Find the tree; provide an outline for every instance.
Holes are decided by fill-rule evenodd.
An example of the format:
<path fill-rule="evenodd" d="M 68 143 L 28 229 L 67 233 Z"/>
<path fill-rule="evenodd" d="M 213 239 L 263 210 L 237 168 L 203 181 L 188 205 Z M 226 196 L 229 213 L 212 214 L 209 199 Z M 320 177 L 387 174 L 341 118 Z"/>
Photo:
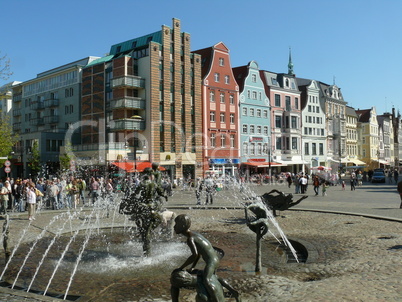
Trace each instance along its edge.
<path fill-rule="evenodd" d="M 12 126 L 11 126 L 9 117 L 5 116 L 0 118 L 0 157 L 5 157 L 9 156 L 12 150 L 12 148 L 18 140 L 19 136 L 12 131 Z M 3 164 L 5 160 L 0 160 L 0 164 L 2 165 Z"/>
<path fill-rule="evenodd" d="M 60 169 L 63 171 L 70 170 L 71 160 L 75 160 L 75 156 L 71 156 L 72 152 L 72 147 L 71 142 L 67 142 L 65 146 L 65 152 L 64 154 L 60 154 L 59 158 L 60 164 Z"/>
<path fill-rule="evenodd" d="M 0 79 L 5 80 L 5 81 L 13 74 L 10 70 L 10 60 L 5 54 L 4 56 L 0 56 Z"/>
<path fill-rule="evenodd" d="M 42 168 L 40 159 L 40 155 L 38 141 L 36 140 L 34 140 L 33 145 L 31 150 L 31 154 L 30 163 L 29 165 L 31 169 L 33 178 L 34 177 L 36 177 Z"/>

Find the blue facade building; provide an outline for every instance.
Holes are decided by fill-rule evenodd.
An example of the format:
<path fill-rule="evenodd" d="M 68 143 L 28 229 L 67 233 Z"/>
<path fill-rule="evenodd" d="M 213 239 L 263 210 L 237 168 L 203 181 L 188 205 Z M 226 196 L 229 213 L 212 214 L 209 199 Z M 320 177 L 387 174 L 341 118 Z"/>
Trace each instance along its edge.
<path fill-rule="evenodd" d="M 249 172 L 254 171 L 256 172 L 258 168 L 267 168 L 270 157 L 271 144 L 270 140 L 271 136 L 271 123 L 270 119 L 271 115 L 270 102 L 268 97 L 265 92 L 264 84 L 260 76 L 259 67 L 256 61 L 250 61 L 248 65 L 234 68 L 233 72 L 239 86 L 240 98 L 239 122 L 240 140 L 239 144 L 241 152 L 241 162 L 244 170 Z"/>

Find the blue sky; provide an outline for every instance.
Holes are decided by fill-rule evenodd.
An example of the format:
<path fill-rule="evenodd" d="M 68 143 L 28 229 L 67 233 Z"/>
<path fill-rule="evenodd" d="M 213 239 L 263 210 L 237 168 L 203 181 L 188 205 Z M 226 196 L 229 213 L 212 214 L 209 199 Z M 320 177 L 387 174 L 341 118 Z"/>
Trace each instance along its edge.
<path fill-rule="evenodd" d="M 11 68 L 14 73 L 9 80 L 24 81 L 34 78 L 39 73 L 88 56 L 103 56 L 109 51 L 111 45 L 160 30 L 162 24 L 172 26 L 172 18 L 180 18 L 182 30 L 191 34 L 193 50 L 209 47 L 221 41 L 229 48 L 233 67 L 245 65 L 252 60 L 257 61 L 261 69 L 277 72 L 287 72 L 289 50 L 291 46 L 294 71 L 298 77 L 315 79 L 329 84 L 336 83 L 340 88 L 348 104 L 357 109 L 376 107 L 379 114 L 394 107 L 402 111 L 400 88 L 402 81 L 402 1 L 342 0 L 333 1 L 319 0 L 294 0 L 282 1 L 260 0 L 243 1 L 235 0 L 163 0 L 140 1 L 116 0 L 112 1 L 96 0 L 72 0 L 66 1 L 44 0 L 1 0 L 0 5 L 2 26 L 0 44 L 0 55 L 7 55 L 11 62 Z M 7 83 L 0 80 L 0 85 Z"/>

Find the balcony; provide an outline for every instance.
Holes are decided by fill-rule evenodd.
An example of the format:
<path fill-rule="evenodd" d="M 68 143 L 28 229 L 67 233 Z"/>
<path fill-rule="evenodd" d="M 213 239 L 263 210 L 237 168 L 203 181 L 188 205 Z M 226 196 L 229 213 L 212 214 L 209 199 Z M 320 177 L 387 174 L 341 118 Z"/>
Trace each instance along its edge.
<path fill-rule="evenodd" d="M 44 102 L 34 102 L 29 105 L 29 106 L 31 110 L 41 110 L 45 108 L 45 106 Z"/>
<path fill-rule="evenodd" d="M 130 97 L 126 97 L 124 98 L 118 99 L 111 101 L 110 105 L 111 109 L 118 109 L 122 108 L 129 109 L 145 109 L 145 100 L 141 99 L 142 98 Z"/>
<path fill-rule="evenodd" d="M 13 131 L 20 131 L 21 129 L 21 122 L 17 123 L 14 123 L 12 127 L 13 129 Z"/>
<path fill-rule="evenodd" d="M 113 78 L 111 81 L 111 88 L 120 88 L 124 87 L 141 88 L 145 88 L 145 80 L 140 77 L 136 76 L 122 76 L 124 77 Z"/>
<path fill-rule="evenodd" d="M 53 107 L 57 107 L 59 104 L 59 100 L 57 99 L 48 99 L 47 101 L 46 99 L 44 103 L 46 108 Z"/>
<path fill-rule="evenodd" d="M 13 109 L 13 117 L 21 116 L 21 109 Z"/>
<path fill-rule="evenodd" d="M 12 100 L 13 98 L 13 102 L 21 102 L 22 100 L 22 94 L 14 94 Z"/>
<path fill-rule="evenodd" d="M 44 125 L 44 118 L 37 118 L 35 119 L 31 119 L 29 122 L 30 125 L 35 126 Z"/>
<path fill-rule="evenodd" d="M 110 130 L 113 131 L 132 130 L 145 130 L 145 122 L 144 120 L 136 119 L 123 119 L 119 120 L 116 120 L 110 123 Z"/>
<path fill-rule="evenodd" d="M 53 115 L 51 116 L 45 116 L 44 118 L 44 122 L 47 124 L 58 123 L 59 121 L 59 116 L 57 115 Z"/>

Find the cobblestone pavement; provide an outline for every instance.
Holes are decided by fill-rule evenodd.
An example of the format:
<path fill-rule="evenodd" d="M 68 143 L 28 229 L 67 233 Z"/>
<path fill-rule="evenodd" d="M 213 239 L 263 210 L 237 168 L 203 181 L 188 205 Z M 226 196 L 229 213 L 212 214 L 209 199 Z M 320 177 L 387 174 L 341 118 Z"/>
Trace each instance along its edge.
<path fill-rule="evenodd" d="M 280 212 L 277 222 L 289 239 L 302 243 L 307 247 L 309 254 L 307 263 L 287 263 L 272 260 L 273 256 L 263 258 L 264 272 L 257 275 L 253 272 L 254 264 L 253 233 L 241 222 L 244 218 L 243 203 L 254 192 L 257 196 L 274 188 L 289 194 L 294 189 L 280 184 L 258 186 L 253 184 L 242 195 L 237 187 L 230 187 L 217 193 L 213 205 L 197 206 L 193 190 L 175 190 L 166 206 L 178 213 L 187 213 L 192 217 L 193 223 L 192 229 L 205 232 L 214 238 L 214 232 L 220 231 L 229 234 L 234 238 L 245 235 L 251 243 L 246 251 L 241 251 L 236 248 L 225 247 L 226 254 L 221 264 L 219 273 L 229 280 L 241 293 L 243 302 L 268 301 L 402 301 L 402 282 L 400 278 L 402 274 L 402 227 L 402 209 L 399 209 L 400 201 L 394 185 L 378 185 L 366 184 L 355 191 L 344 190 L 337 186 L 330 187 L 327 196 L 314 196 L 311 187 L 307 191 L 309 198 L 304 200 L 291 211 Z M 0 301 L 56 301 L 56 299 L 0 288 Z M 226 273 L 224 267 L 230 265 L 230 260 L 239 256 L 246 257 L 249 256 L 236 271 L 242 271 L 241 275 Z M 35 223 L 39 229 L 51 219 L 53 211 L 45 211 L 39 214 Z M 194 292 L 183 291 L 180 302 L 195 301 Z M 146 298 L 137 301 L 169 301 L 168 298 L 159 297 L 152 299 Z M 29 223 L 23 215 L 18 221 L 21 225 Z M 266 245 L 273 240 L 273 236 L 267 236 L 264 241 Z M 324 211 L 339 212 L 343 214 L 324 213 Z M 369 217 L 382 217 L 386 219 L 374 219 Z"/>

